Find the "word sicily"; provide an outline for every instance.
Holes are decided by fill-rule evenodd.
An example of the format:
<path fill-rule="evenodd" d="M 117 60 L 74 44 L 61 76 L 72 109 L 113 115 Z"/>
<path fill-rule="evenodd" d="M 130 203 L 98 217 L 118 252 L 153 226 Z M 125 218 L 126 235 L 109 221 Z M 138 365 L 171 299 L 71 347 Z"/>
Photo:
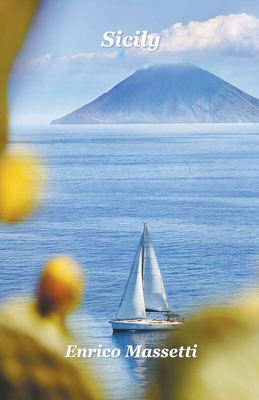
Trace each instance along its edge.
<path fill-rule="evenodd" d="M 165 358 L 169 357 L 174 358 L 178 357 L 181 358 L 197 358 L 197 349 L 198 345 L 194 344 L 192 349 L 190 345 L 186 347 L 182 346 L 175 348 L 171 349 L 165 348 L 162 349 L 158 348 L 153 349 L 149 348 L 145 348 L 141 345 L 134 346 L 130 345 L 127 345 L 127 349 L 124 355 L 125 358 Z M 117 348 L 111 349 L 105 348 L 99 343 L 98 348 L 80 348 L 76 345 L 67 345 L 67 352 L 64 358 L 90 358 L 94 356 L 101 358 L 117 358 L 121 356 L 121 350 Z"/>
<path fill-rule="evenodd" d="M 157 50 L 159 46 L 160 42 L 160 36 L 152 36 L 148 34 L 148 31 L 141 31 L 137 30 L 135 36 L 128 36 L 122 37 L 123 33 L 120 29 L 117 34 L 112 31 L 108 31 L 104 33 L 103 38 L 104 39 L 101 43 L 101 47 L 109 48 L 115 45 L 117 47 L 123 47 L 127 48 L 134 47 L 139 48 L 139 47 L 143 48 L 147 48 L 147 50 L 153 52 Z"/>

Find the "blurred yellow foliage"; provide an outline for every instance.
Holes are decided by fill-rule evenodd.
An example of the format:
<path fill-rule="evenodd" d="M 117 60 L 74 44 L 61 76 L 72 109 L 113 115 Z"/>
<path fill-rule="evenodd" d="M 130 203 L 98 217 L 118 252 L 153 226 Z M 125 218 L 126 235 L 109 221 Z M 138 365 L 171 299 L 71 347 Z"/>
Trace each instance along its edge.
<path fill-rule="evenodd" d="M 0 152 L 2 151 L 7 140 L 7 126 L 8 122 L 7 109 L 7 85 L 9 72 L 13 61 L 24 39 L 30 23 L 39 3 L 39 0 L 0 0 L 0 66 L 1 70 L 0 79 Z"/>
<path fill-rule="evenodd" d="M 259 396 L 259 301 L 258 297 L 243 299 L 238 305 L 208 309 L 198 314 L 189 321 L 176 336 L 172 335 L 170 339 L 163 347 L 170 348 L 176 348 L 197 345 L 197 358 L 175 358 L 159 359 L 156 368 L 155 378 L 150 392 L 147 396 L 147 400 L 230 400 L 257 400 Z"/>
<path fill-rule="evenodd" d="M 103 400 L 103 396 L 98 384 L 94 381 L 91 371 L 86 364 L 77 359 L 68 359 L 63 357 L 67 350 L 67 344 L 79 342 L 56 320 L 41 316 L 37 311 L 34 302 L 23 302 L 20 298 L 18 302 L 7 302 L 0 310 L 0 398 L 4 400 L 64 400 L 68 399 L 75 400 Z"/>
<path fill-rule="evenodd" d="M 7 223 L 13 223 L 18 222 L 26 218 L 35 207 L 40 197 L 43 181 L 42 171 L 38 164 L 37 158 L 28 152 L 24 153 L 20 152 L 14 153 L 7 153 L 5 150 L 0 158 L 0 221 Z"/>
<path fill-rule="evenodd" d="M 0 398 L 4 400 L 67 400 L 102 400 L 104 397 L 100 388 L 101 384 L 94 379 L 89 365 L 75 358 L 65 358 L 68 344 L 79 343 L 63 322 L 65 314 L 73 308 L 80 302 L 84 288 L 84 277 L 80 266 L 73 260 L 67 256 L 62 255 L 53 258 L 46 264 L 39 279 L 38 288 L 35 299 L 25 299 L 21 298 L 5 302 L 0 309 Z M 48 313 L 41 313 L 42 309 L 46 310 L 46 305 Z"/>
<path fill-rule="evenodd" d="M 64 359 L 67 343 L 72 343 L 76 341 L 65 328 L 63 323 L 65 315 L 75 307 L 81 299 L 84 283 L 83 275 L 79 267 L 73 260 L 66 256 L 60 256 L 53 259 L 47 264 L 39 281 L 37 298 L 24 304 L 9 303 L 0 309 L 0 397 L 6 400 L 50 399 L 55 400 L 65 399 L 82 400 L 99 400 L 103 398 L 98 385 L 92 380 L 92 376 L 88 369 L 76 360 L 68 360 Z M 27 217 L 38 201 L 42 185 L 42 171 L 36 157 L 30 153 L 11 153 L 6 148 L 8 133 L 7 87 L 9 72 L 13 61 L 24 39 L 32 18 L 39 4 L 39 0 L 0 0 L 0 163 L 0 220 L 9 223 L 19 222 Z"/>

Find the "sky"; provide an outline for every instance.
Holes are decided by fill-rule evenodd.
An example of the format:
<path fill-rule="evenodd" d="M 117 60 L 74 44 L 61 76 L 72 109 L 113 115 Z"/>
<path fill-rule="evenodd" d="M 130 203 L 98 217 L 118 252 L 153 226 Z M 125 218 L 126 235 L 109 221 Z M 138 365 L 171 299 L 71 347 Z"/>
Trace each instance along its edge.
<path fill-rule="evenodd" d="M 259 97 L 259 0 L 210 0 L 182 1 L 168 0 L 147 0 L 139 1 L 97 0 L 93 2 L 86 0 L 43 0 L 40 9 L 33 22 L 26 41 L 15 62 L 10 75 L 9 92 L 10 124 L 29 124 L 36 125 L 49 124 L 52 119 L 59 118 L 93 100 L 133 73 L 137 69 L 158 63 L 167 63 L 190 62 L 218 76 L 255 97 Z M 145 30 L 150 38 L 160 37 L 159 47 L 154 51 L 149 51 L 147 47 L 115 47 L 102 47 L 100 43 L 108 44 L 102 36 L 107 32 L 112 32 L 122 40 L 126 36 L 136 36 L 139 40 Z M 130 40 L 123 44 L 133 44 Z M 141 42 L 134 44 L 146 44 Z"/>

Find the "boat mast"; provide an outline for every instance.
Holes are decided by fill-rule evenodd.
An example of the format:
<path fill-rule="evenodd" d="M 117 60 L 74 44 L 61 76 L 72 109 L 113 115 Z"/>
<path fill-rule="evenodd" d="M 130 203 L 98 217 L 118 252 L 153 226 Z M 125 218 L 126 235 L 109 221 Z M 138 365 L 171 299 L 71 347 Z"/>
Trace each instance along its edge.
<path fill-rule="evenodd" d="M 143 235 L 142 242 L 142 276 L 143 288 L 144 286 L 144 264 L 145 254 L 145 250 L 146 234 L 146 224 L 144 223 Z"/>

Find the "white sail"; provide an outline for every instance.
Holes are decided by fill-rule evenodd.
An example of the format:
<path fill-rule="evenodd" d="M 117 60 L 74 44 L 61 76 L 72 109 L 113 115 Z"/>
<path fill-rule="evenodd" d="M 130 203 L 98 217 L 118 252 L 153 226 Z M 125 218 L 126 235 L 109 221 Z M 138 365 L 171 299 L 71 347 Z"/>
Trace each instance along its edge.
<path fill-rule="evenodd" d="M 151 311 L 169 311 L 168 304 L 166 299 L 166 295 L 161 274 L 158 263 L 154 248 L 150 239 L 150 237 L 146 226 L 144 226 L 143 239 L 143 248 L 144 252 L 143 257 L 143 268 L 144 296 L 145 306 L 146 310 Z"/>
<path fill-rule="evenodd" d="M 127 319 L 142 319 L 146 318 L 143 288 L 142 260 L 142 240 L 141 238 L 133 264 L 126 286 L 123 296 L 116 315 L 116 320 Z"/>

